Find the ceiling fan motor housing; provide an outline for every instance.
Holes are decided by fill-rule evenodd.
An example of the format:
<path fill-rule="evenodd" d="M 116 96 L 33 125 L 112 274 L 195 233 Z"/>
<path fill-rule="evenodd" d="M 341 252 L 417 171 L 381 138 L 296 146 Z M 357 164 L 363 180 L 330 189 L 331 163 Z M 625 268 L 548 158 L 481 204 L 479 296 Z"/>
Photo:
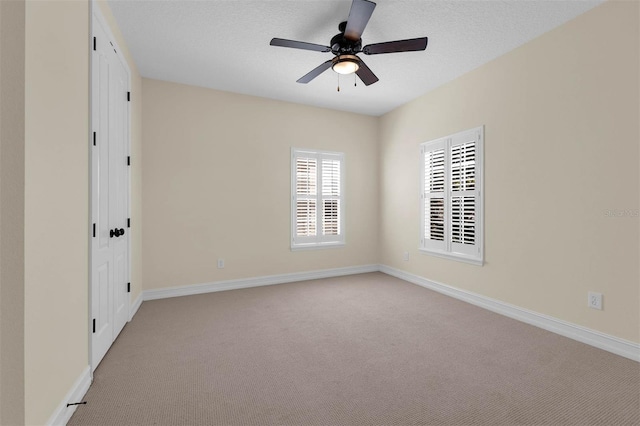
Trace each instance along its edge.
<path fill-rule="evenodd" d="M 346 27 L 346 22 L 342 22 L 339 26 L 341 33 L 334 35 L 330 41 L 331 51 L 334 55 L 349 54 L 355 54 L 361 51 L 362 45 L 362 40 L 353 41 L 346 38 L 344 34 L 344 30 Z"/>

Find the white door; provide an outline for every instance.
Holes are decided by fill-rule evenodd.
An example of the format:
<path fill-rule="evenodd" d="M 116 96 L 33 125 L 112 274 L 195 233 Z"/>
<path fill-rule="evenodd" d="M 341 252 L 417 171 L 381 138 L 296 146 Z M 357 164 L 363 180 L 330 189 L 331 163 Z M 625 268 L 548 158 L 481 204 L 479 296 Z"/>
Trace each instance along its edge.
<path fill-rule="evenodd" d="M 128 215 L 129 190 L 128 155 L 129 146 L 128 71 L 109 36 L 109 31 L 94 13 L 93 25 L 94 47 L 92 54 L 92 179 L 91 183 L 92 197 L 92 219 L 93 231 L 91 247 L 91 297 L 92 367 L 95 369 L 127 321 L 129 312 L 128 255 L 129 240 Z"/>

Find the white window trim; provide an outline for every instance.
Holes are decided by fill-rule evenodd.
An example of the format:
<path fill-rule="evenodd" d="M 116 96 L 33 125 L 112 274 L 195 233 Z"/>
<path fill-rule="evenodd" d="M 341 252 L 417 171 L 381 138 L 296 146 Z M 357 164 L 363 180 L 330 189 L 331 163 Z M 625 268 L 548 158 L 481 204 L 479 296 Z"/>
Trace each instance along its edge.
<path fill-rule="evenodd" d="M 291 225 L 291 251 L 299 251 L 325 249 L 345 247 L 345 209 L 345 156 L 343 152 L 324 151 L 309 149 L 291 148 L 291 149 L 291 205 L 290 207 L 291 217 L 290 221 Z M 340 235 L 332 238 L 329 240 L 321 235 L 322 230 L 321 226 L 322 216 L 319 211 L 317 215 L 317 223 L 316 227 L 318 234 L 315 241 L 310 241 L 305 237 L 303 242 L 296 241 L 296 157 L 301 156 L 308 156 L 317 158 L 319 161 L 323 158 L 331 158 L 340 160 L 340 209 L 339 219 Z M 318 191 L 318 201 L 317 206 L 321 206 L 321 180 L 317 179 Z M 319 172 L 321 168 L 321 160 L 317 163 Z"/>
<path fill-rule="evenodd" d="M 484 265 L 484 138 L 484 125 L 475 128 L 420 144 L 420 178 L 421 182 L 420 189 L 420 242 L 418 250 L 426 254 L 442 258 L 464 262 L 480 266 Z M 451 234 L 451 216 L 449 210 L 452 194 L 450 186 L 450 150 L 455 141 L 473 136 L 476 143 L 476 154 L 475 187 L 478 192 L 476 200 L 476 229 L 474 249 L 474 254 L 452 251 Z M 429 152 L 434 145 L 445 146 L 445 192 L 444 196 L 445 212 L 445 240 L 440 248 L 427 247 L 424 234 L 425 224 L 425 178 L 425 152 Z"/>

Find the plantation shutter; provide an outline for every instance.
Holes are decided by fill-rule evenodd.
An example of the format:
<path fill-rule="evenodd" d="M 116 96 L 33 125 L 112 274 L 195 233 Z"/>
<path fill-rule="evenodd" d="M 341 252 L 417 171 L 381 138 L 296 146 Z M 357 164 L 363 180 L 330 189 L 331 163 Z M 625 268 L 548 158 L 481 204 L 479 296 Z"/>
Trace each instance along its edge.
<path fill-rule="evenodd" d="M 438 255 L 466 260 L 472 263 L 483 264 L 482 241 L 482 164 L 483 126 L 470 130 L 422 144 L 421 149 L 422 160 L 421 165 L 421 241 L 420 248 Z"/>
<path fill-rule="evenodd" d="M 445 198 L 446 190 L 446 166 L 445 162 L 446 158 L 445 151 L 447 141 L 443 139 L 434 141 L 427 146 L 423 146 L 422 151 L 423 158 L 422 165 L 422 189 L 423 187 L 422 200 L 423 205 L 422 212 L 422 230 L 421 245 L 425 248 L 443 250 L 446 248 L 446 228 L 447 206 Z"/>
<path fill-rule="evenodd" d="M 342 213 L 343 203 L 343 154 L 300 150 L 293 149 L 292 157 L 292 248 L 301 248 L 335 244 L 344 242 Z"/>
<path fill-rule="evenodd" d="M 477 249 L 478 239 L 477 233 L 478 229 L 477 223 L 479 203 L 479 192 L 476 186 L 476 152 L 478 144 L 477 132 L 471 131 L 455 135 L 451 138 L 450 145 L 450 192 L 451 232 L 450 236 L 451 252 L 472 256 L 479 254 Z"/>
<path fill-rule="evenodd" d="M 333 237 L 340 235 L 340 206 L 341 190 L 340 186 L 341 178 L 341 160 L 339 159 L 323 156 L 322 161 L 322 168 L 321 172 L 322 180 L 322 235 Z"/>
<path fill-rule="evenodd" d="M 295 235 L 297 238 L 304 237 L 315 237 L 317 234 L 317 159 L 309 157 L 297 157 L 295 160 L 295 182 L 296 188 L 295 219 Z"/>

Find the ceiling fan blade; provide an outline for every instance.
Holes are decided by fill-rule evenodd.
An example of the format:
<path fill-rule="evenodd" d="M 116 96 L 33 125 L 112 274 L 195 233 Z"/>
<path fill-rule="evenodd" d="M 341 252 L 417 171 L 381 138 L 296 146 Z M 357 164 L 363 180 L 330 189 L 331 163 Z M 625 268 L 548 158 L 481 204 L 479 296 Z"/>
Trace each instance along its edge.
<path fill-rule="evenodd" d="M 359 41 L 368 22 L 376 6 L 376 3 L 366 0 L 353 0 L 344 34 L 345 38 L 352 41 Z"/>
<path fill-rule="evenodd" d="M 299 83 L 303 83 L 304 84 L 308 83 L 315 78 L 332 66 L 332 60 L 328 60 L 317 67 L 296 81 Z"/>
<path fill-rule="evenodd" d="M 368 55 L 399 52 L 418 51 L 426 50 L 428 39 L 429 38 L 425 37 L 412 39 L 402 40 L 371 44 L 363 47 L 362 52 Z"/>
<path fill-rule="evenodd" d="M 322 52 L 329 52 L 331 51 L 330 47 L 311 43 L 290 40 L 278 38 L 273 38 L 270 43 L 271 46 L 275 46 L 292 48 Z"/>
<path fill-rule="evenodd" d="M 359 69 L 355 72 L 358 76 L 366 86 L 370 85 L 378 81 L 378 78 L 364 62 L 360 58 L 359 65 Z"/>

